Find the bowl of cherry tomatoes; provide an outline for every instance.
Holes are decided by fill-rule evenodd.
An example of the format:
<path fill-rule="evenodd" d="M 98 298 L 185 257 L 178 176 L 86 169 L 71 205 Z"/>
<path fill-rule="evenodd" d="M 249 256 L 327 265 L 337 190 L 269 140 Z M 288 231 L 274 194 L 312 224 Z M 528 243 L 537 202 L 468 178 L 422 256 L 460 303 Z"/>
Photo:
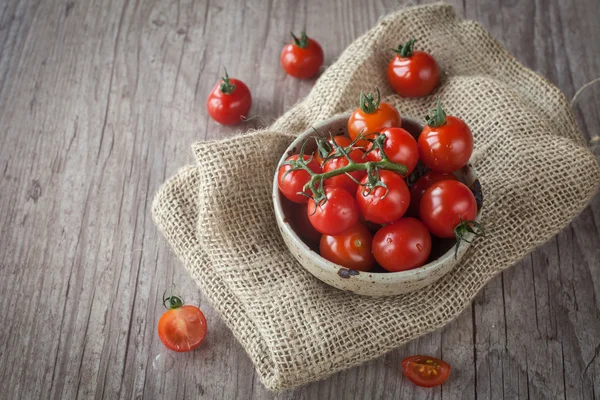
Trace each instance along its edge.
<path fill-rule="evenodd" d="M 397 295 L 420 289 L 436 281 L 453 269 L 467 251 L 474 236 L 484 234 L 480 220 L 483 201 L 480 185 L 474 170 L 468 162 L 473 148 L 473 138 L 466 124 L 458 118 L 446 115 L 439 104 L 425 126 L 411 118 L 401 118 L 398 112 L 371 96 L 361 96 L 361 107 L 351 114 L 339 115 L 316 125 L 298 136 L 282 156 L 275 173 L 272 193 L 276 220 L 285 244 L 301 265 L 314 276 L 333 287 L 362 295 L 379 296 Z"/>

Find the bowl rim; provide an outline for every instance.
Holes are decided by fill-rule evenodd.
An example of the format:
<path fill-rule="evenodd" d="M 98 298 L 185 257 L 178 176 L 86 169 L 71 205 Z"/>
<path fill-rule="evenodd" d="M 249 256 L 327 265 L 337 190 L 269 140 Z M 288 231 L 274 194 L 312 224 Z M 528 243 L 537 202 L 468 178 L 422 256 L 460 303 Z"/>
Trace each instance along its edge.
<path fill-rule="evenodd" d="M 281 194 L 278 187 L 278 170 L 287 157 L 289 152 L 294 148 L 299 148 L 307 137 L 315 134 L 313 127 L 317 130 L 325 126 L 350 117 L 351 113 L 341 113 L 320 122 L 298 135 L 283 153 L 278 163 L 274 174 L 272 196 L 276 220 L 281 230 L 282 235 L 286 234 L 295 245 L 303 250 L 320 269 L 339 275 L 340 270 L 353 270 L 327 260 L 312 249 L 301 239 L 286 219 L 283 211 Z M 351 278 L 370 282 L 374 280 L 389 281 L 416 281 L 420 280 L 445 266 L 455 255 L 455 249 L 453 245 L 449 250 L 436 259 L 419 267 L 408 270 L 393 272 L 384 272 L 360 271 Z M 461 258 L 470 246 L 473 235 L 469 233 L 466 237 L 467 241 L 461 244 L 456 255 L 456 261 Z M 423 124 L 412 118 L 403 116 L 401 121 L 408 121 L 423 127 Z M 480 221 L 483 207 L 480 207 L 475 220 Z M 467 164 L 476 178 L 477 174 L 471 164 Z"/>

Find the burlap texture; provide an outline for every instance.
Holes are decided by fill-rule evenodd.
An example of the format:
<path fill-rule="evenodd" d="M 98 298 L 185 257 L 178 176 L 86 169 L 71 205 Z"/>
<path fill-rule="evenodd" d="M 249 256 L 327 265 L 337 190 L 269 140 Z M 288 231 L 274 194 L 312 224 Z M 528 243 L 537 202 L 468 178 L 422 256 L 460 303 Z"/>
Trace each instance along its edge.
<path fill-rule="evenodd" d="M 600 174 L 596 159 L 587 149 L 566 100 L 557 88 L 521 65 L 477 23 L 457 19 L 452 8 L 444 3 L 410 8 L 391 14 L 346 49 L 337 62 L 324 72 L 309 95 L 266 130 L 221 141 L 196 143 L 193 148 L 199 164 L 184 168 L 160 189 L 152 206 L 155 221 L 183 263 L 251 357 L 265 386 L 276 391 L 323 378 L 334 372 L 372 359 L 457 317 L 487 281 L 560 231 L 584 208 L 599 186 Z M 360 92 L 371 92 L 376 88 L 406 116 L 421 118 L 433 105 L 438 94 L 447 112 L 465 119 L 475 136 L 474 162 L 484 191 L 483 219 L 488 236 L 475 242 L 458 267 L 438 282 L 418 292 L 393 297 L 371 298 L 350 294 L 325 285 L 304 270 L 287 251 L 275 223 L 270 194 L 276 162 L 293 137 L 315 123 L 355 107 Z M 392 55 L 389 49 L 415 35 L 419 47 L 433 54 L 445 72 L 441 87 L 429 98 L 404 100 L 392 94 L 385 78 L 385 67 Z"/>

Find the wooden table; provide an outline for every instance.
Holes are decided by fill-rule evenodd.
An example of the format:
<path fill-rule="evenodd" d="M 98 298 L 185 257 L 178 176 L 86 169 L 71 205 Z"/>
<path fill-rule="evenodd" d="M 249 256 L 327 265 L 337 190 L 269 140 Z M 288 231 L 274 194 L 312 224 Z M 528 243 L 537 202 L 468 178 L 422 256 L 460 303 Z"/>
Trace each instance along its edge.
<path fill-rule="evenodd" d="M 260 384 L 250 360 L 168 248 L 150 218 L 150 203 L 159 186 L 181 166 L 191 162 L 190 144 L 197 140 L 229 137 L 240 131 L 267 125 L 310 91 L 314 81 L 299 81 L 286 76 L 279 65 L 279 53 L 290 32 L 305 29 L 325 47 L 326 63 L 331 63 L 350 42 L 376 23 L 378 17 L 397 7 L 396 1 L 312 1 L 291 2 L 181 1 L 3 0 L 0 4 L 0 288 L 0 397 L 8 399 L 134 398 L 139 399 L 227 398 L 336 399 L 501 399 L 526 398 L 600 399 L 600 197 L 557 237 L 490 282 L 458 320 L 375 361 L 290 392 L 273 395 Z M 457 13 L 481 22 L 524 64 L 544 75 L 570 97 L 585 83 L 600 75 L 600 32 L 598 0 L 506 1 L 500 5 L 494 0 L 454 0 Z M 173 283 L 190 303 L 199 304 L 206 314 L 211 332 L 201 350 L 175 356 L 172 369 L 152 367 L 157 355 L 166 355 L 155 331 L 162 310 L 161 295 Z M 254 97 L 253 120 L 237 128 L 222 128 L 207 117 L 205 98 L 224 68 L 250 85 Z M 453 364 L 452 378 L 441 388 L 422 390 L 402 379 L 399 364 L 403 357 L 417 353 L 439 355 Z M 598 135 L 600 119 L 592 110 L 587 122 L 588 135 Z M 600 107 L 600 95 L 586 97 L 596 108 Z"/>

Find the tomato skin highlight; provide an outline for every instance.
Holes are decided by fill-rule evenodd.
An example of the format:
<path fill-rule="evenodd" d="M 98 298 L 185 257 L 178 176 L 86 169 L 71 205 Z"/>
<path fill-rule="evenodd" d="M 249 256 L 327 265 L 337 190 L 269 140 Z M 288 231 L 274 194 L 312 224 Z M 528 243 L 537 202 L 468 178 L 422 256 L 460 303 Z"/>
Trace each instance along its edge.
<path fill-rule="evenodd" d="M 425 191 L 435 183 L 445 180 L 459 180 L 454 174 L 430 171 L 415 182 L 410 189 L 411 202 L 407 214 L 411 216 L 418 217 L 419 215 L 419 210 L 420 202 Z"/>
<path fill-rule="evenodd" d="M 434 171 L 441 172 L 453 172 L 465 166 L 469 160 L 473 150 L 473 137 L 471 132 L 467 125 L 459 118 L 452 116 L 447 116 L 446 121 L 443 125 L 436 127 L 425 126 L 418 139 L 419 156 L 423 163 L 429 168 Z"/>
<path fill-rule="evenodd" d="M 204 341 L 207 331 L 207 323 L 204 315 L 201 310 L 194 306 L 190 305 L 183 305 L 183 306 L 166 311 L 161 317 L 158 324 L 158 334 L 160 339 L 168 349 L 178 352 L 185 352 L 190 351 L 196 348 Z"/>
<path fill-rule="evenodd" d="M 376 187 L 369 194 L 367 189 L 362 186 L 357 187 L 356 198 L 361 214 L 365 220 L 379 224 L 385 224 L 393 222 L 399 219 L 404 215 L 410 204 L 410 193 L 408 188 L 402 177 L 395 173 L 387 170 L 381 170 L 379 173 L 380 180 L 389 188 L 380 187 Z M 361 182 L 363 184 L 367 183 L 368 178 L 366 175 Z"/>
<path fill-rule="evenodd" d="M 373 238 L 372 251 L 377 262 L 385 269 L 390 272 L 396 272 L 408 270 L 420 267 L 426 262 L 430 254 L 432 245 L 430 233 L 422 222 L 414 218 L 403 218 L 393 223 L 385 226 L 378 230 Z"/>
<path fill-rule="evenodd" d="M 206 105 L 209 115 L 217 122 L 223 125 L 234 125 L 240 123 L 248 114 L 252 104 L 252 99 L 250 91 L 246 85 L 238 79 L 230 78 L 229 83 L 236 86 L 232 93 L 223 93 L 220 88 L 223 80 L 217 83 L 209 94 Z"/>
<path fill-rule="evenodd" d="M 419 155 L 417 143 L 413 136 L 407 131 L 398 127 L 383 129 L 380 133 L 386 137 L 383 148 L 385 155 L 393 162 L 405 165 L 407 168 L 406 176 L 412 173 L 418 163 Z M 367 151 L 370 151 L 367 156 L 368 161 L 381 161 L 380 149 L 371 150 L 374 144 L 370 144 Z"/>
<path fill-rule="evenodd" d="M 461 182 L 453 180 L 445 180 L 434 184 L 425 191 L 421 200 L 419 210 L 421 220 L 432 234 L 441 238 L 455 238 L 454 228 L 463 221 L 475 220 L 477 214 L 477 205 L 475 197 L 469 188 Z"/>
<path fill-rule="evenodd" d="M 353 141 L 361 132 L 366 139 L 372 139 L 376 136 L 372 133 L 378 133 L 384 129 L 388 128 L 401 126 L 401 118 L 399 113 L 394 106 L 388 103 L 381 102 L 378 109 L 374 112 L 370 114 L 366 113 L 359 107 L 352 113 L 348 121 L 348 134 Z M 365 148 L 369 146 L 369 140 L 362 140 L 356 141 L 356 145 Z"/>
<path fill-rule="evenodd" d="M 298 79 L 307 79 L 316 75 L 323 63 L 324 59 L 324 53 L 319 43 L 309 37 L 307 47 L 302 48 L 292 43 L 285 46 L 282 51 L 280 57 L 281 64 L 286 73 Z"/>
<path fill-rule="evenodd" d="M 333 236 L 338 236 L 345 233 L 358 223 L 359 217 L 359 213 L 356 201 L 353 196 L 343 189 L 333 186 L 327 186 L 324 188 L 327 201 L 318 204 L 313 200 L 309 200 L 307 210 L 308 217 L 311 223 L 316 230 L 323 234 Z"/>
<path fill-rule="evenodd" d="M 342 188 L 350 193 L 355 193 L 358 187 L 358 184 L 345 174 L 341 174 L 325 180 L 325 185 L 336 186 Z M 328 160 L 323 166 L 323 172 L 330 172 L 346 166 L 350 163 L 344 156 Z M 363 163 L 367 160 L 363 158 L 364 152 L 358 149 L 354 149 L 348 155 L 355 163 Z M 356 171 L 349 173 L 356 181 L 360 182 L 366 175 L 366 171 Z"/>
<path fill-rule="evenodd" d="M 286 175 L 287 171 L 292 169 L 292 166 L 288 165 L 281 165 L 278 171 L 278 186 L 281 192 L 286 198 L 295 203 L 299 203 L 300 204 L 308 202 L 309 198 L 298 193 L 303 191 L 304 185 L 310 181 L 310 174 L 304 170 L 299 170 L 291 171 Z M 323 168 L 313 159 L 307 166 L 315 173 L 321 173 Z M 297 160 L 300 155 L 292 155 L 285 160 Z M 310 156 L 304 154 L 304 160 L 308 160 Z M 281 181 L 284 176 L 285 175 L 285 180 Z M 306 194 L 310 194 L 309 190 Z"/>
<path fill-rule="evenodd" d="M 344 234 L 339 236 L 322 235 L 320 242 L 320 252 L 321 256 L 330 261 L 346 268 L 365 272 L 371 270 L 375 262 L 371 249 L 373 234 L 363 225 L 359 223 Z"/>
<path fill-rule="evenodd" d="M 387 79 L 390 85 L 397 94 L 403 97 L 410 98 L 423 97 L 429 95 L 439 83 L 439 68 L 437 63 L 431 55 L 423 51 L 413 51 L 409 57 L 402 57 L 398 54 L 389 62 L 387 70 Z"/>
<path fill-rule="evenodd" d="M 421 387 L 431 388 L 443 384 L 449 377 L 451 370 L 451 366 L 444 361 L 433 357 L 418 355 L 404 358 L 401 364 L 404 375 L 413 383 Z"/>

